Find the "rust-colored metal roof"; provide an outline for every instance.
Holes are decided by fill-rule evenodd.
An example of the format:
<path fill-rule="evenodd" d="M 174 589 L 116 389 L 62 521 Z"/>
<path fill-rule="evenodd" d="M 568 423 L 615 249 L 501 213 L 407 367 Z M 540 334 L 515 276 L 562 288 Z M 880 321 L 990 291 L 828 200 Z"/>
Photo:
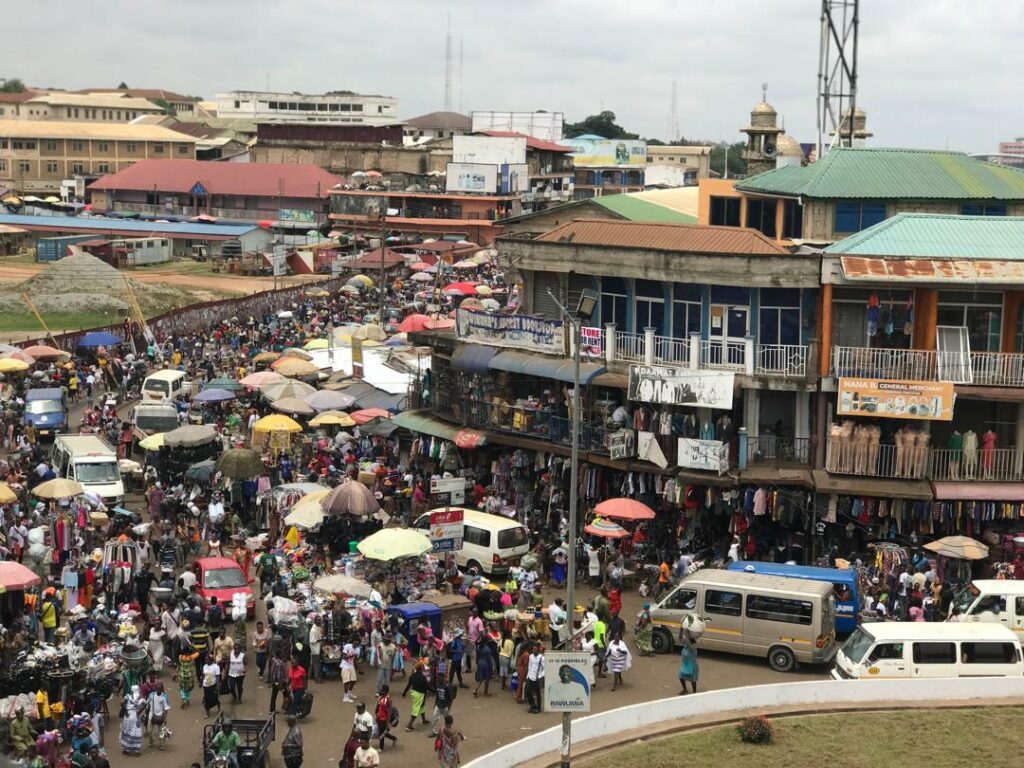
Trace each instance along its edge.
<path fill-rule="evenodd" d="M 580 219 L 568 223 L 538 237 L 537 241 L 583 245 L 636 248 L 693 253 L 759 255 L 787 255 L 791 253 L 756 230 L 730 227 L 689 224 L 669 224 L 601 219 Z"/>
<path fill-rule="evenodd" d="M 854 256 L 841 256 L 842 272 L 847 280 L 862 282 L 889 282 L 893 280 L 922 283 L 942 283 L 968 281 L 975 283 L 1003 284 L 1024 282 L 1024 262 L 1017 261 L 945 259 L 901 259 Z"/>

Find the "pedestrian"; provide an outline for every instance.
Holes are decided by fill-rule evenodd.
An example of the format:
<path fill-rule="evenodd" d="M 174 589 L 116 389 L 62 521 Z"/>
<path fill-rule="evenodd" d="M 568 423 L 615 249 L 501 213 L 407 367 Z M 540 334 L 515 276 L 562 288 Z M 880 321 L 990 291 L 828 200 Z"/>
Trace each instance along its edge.
<path fill-rule="evenodd" d="M 281 654 L 276 654 L 271 658 L 268 673 L 269 681 L 271 685 L 271 694 L 269 710 L 272 715 L 276 710 L 278 695 L 282 693 L 283 705 L 287 710 L 290 701 L 288 668 L 287 664 Z"/>
<path fill-rule="evenodd" d="M 297 715 L 305 696 L 307 684 L 307 673 L 306 669 L 302 667 L 297 658 L 292 658 L 288 671 L 289 688 L 291 696 L 289 708 L 289 714 Z"/>
<path fill-rule="evenodd" d="M 514 642 L 510 631 L 507 628 L 502 631 L 502 638 L 499 647 L 498 665 L 501 690 L 506 690 L 512 663 L 512 657 L 514 650 Z"/>
<path fill-rule="evenodd" d="M 255 659 L 260 679 L 265 680 L 265 674 L 271 637 L 271 633 L 265 627 L 263 621 L 258 621 L 256 625 L 256 630 L 252 637 L 252 646 L 255 653 Z"/>
<path fill-rule="evenodd" d="M 375 723 L 375 717 L 367 711 L 365 703 L 361 701 L 356 703 L 356 712 L 353 719 L 352 735 L 359 735 L 363 733 L 372 733 Z"/>
<path fill-rule="evenodd" d="M 696 644 L 688 632 L 681 630 L 679 639 L 681 643 L 680 664 L 678 675 L 681 687 L 680 695 L 687 695 L 687 681 L 691 684 L 693 693 L 697 693 L 697 686 L 699 678 L 699 668 Z"/>
<path fill-rule="evenodd" d="M 466 738 L 463 734 L 455 730 L 453 726 L 454 722 L 453 716 L 449 714 L 444 717 L 444 726 L 435 742 L 435 747 L 438 757 L 439 768 L 458 768 L 461 764 L 461 759 L 459 753 L 459 744 Z"/>
<path fill-rule="evenodd" d="M 541 693 L 543 689 L 545 676 L 545 661 L 543 655 L 543 647 L 535 643 L 530 652 L 526 677 L 526 700 L 529 708 L 528 713 L 536 714 L 541 712 Z"/>
<path fill-rule="evenodd" d="M 342 648 L 340 667 L 340 672 L 343 685 L 343 702 L 354 702 L 352 691 L 357 681 L 357 674 L 355 664 L 358 655 L 358 651 L 356 647 L 358 640 L 354 643 L 351 635 Z"/>
<path fill-rule="evenodd" d="M 309 630 L 309 635 L 308 640 L 310 659 L 310 676 L 318 683 L 323 683 L 323 678 L 321 655 L 321 646 L 323 635 L 322 623 L 320 616 L 315 616 Z"/>
<path fill-rule="evenodd" d="M 425 701 L 427 692 L 429 688 L 429 683 L 423 671 L 424 661 L 418 660 L 412 673 L 409 677 L 406 687 L 402 694 L 403 697 L 411 693 L 411 716 L 405 730 L 410 732 L 414 731 L 414 726 L 417 716 L 421 718 L 423 724 L 427 725 L 427 719 L 425 713 Z"/>
<path fill-rule="evenodd" d="M 473 608 L 470 616 L 467 620 L 467 628 L 466 633 L 467 641 L 465 647 L 465 668 L 467 672 L 471 672 L 473 661 L 477 648 L 477 644 L 484 632 L 484 623 L 477 608 Z"/>
<path fill-rule="evenodd" d="M 288 730 L 282 742 L 282 757 L 286 768 L 301 768 L 303 760 L 303 736 L 300 728 L 294 715 L 288 715 L 286 719 Z"/>
<path fill-rule="evenodd" d="M 607 670 L 613 673 L 613 678 L 612 691 L 615 691 L 619 686 L 623 684 L 622 674 L 630 668 L 631 664 L 631 655 L 628 647 L 622 639 L 621 634 L 614 634 L 611 642 L 608 647 L 606 658 Z"/>
<path fill-rule="evenodd" d="M 369 741 L 370 737 L 369 733 L 365 732 L 360 735 L 359 748 L 355 751 L 354 758 L 354 764 L 355 768 L 378 768 L 380 765 L 379 754 L 375 748 L 371 746 Z"/>
<path fill-rule="evenodd" d="M 153 748 L 155 739 L 160 751 L 164 751 L 168 733 L 167 720 L 169 708 L 169 704 L 165 691 L 154 688 L 149 693 L 147 697 L 147 706 L 148 722 L 147 727 L 149 746 Z"/>
<path fill-rule="evenodd" d="M 142 719 L 146 704 L 140 693 L 140 686 L 132 686 L 130 693 L 122 701 L 120 716 L 119 743 L 123 754 L 130 755 L 140 755 L 142 750 L 143 730 Z"/>
<path fill-rule="evenodd" d="M 399 652 L 390 632 L 386 632 L 377 646 L 375 654 L 376 670 L 376 691 L 379 693 L 388 686 L 391 680 L 395 654 Z"/>
<path fill-rule="evenodd" d="M 460 626 L 454 630 L 452 639 L 448 645 L 448 652 L 451 662 L 449 678 L 453 683 L 457 676 L 459 688 L 468 688 L 463 679 L 463 672 L 462 668 L 465 655 L 465 648 L 464 631 Z"/>
<path fill-rule="evenodd" d="M 228 658 L 228 682 L 229 690 L 235 703 L 241 703 L 242 701 L 245 675 L 247 670 L 247 661 L 244 646 L 236 643 L 233 647 Z"/>
<path fill-rule="evenodd" d="M 190 704 L 191 693 L 195 688 L 197 680 L 195 668 L 195 663 L 200 654 L 188 644 L 186 638 L 179 654 L 179 665 L 177 673 L 177 677 L 181 702 L 181 708 L 188 708 Z"/>
<path fill-rule="evenodd" d="M 219 689 L 221 677 L 221 667 L 215 661 L 212 655 L 207 653 L 204 658 L 204 664 L 202 670 L 203 704 L 206 718 L 209 718 L 212 710 L 220 710 Z"/>
<path fill-rule="evenodd" d="M 397 743 L 398 738 L 391 733 L 391 723 L 393 718 L 393 706 L 390 694 L 390 686 L 386 684 L 380 687 L 379 696 L 376 706 L 375 717 L 380 751 L 384 750 L 385 739 L 389 739 L 393 744 Z M 394 713 L 397 717 L 397 709 Z"/>
<path fill-rule="evenodd" d="M 518 646 L 518 651 L 515 656 L 516 662 L 516 670 L 515 677 L 516 681 L 515 692 L 515 700 L 517 704 L 523 704 L 525 697 L 526 681 L 531 653 L 532 644 L 524 640 Z"/>
<path fill-rule="evenodd" d="M 481 637 L 477 647 L 477 668 L 475 676 L 476 684 L 473 691 L 473 696 L 477 697 L 479 689 L 482 683 L 484 688 L 484 696 L 490 696 L 489 689 L 490 680 L 494 676 L 497 664 L 495 656 L 494 643 L 487 635 Z"/>

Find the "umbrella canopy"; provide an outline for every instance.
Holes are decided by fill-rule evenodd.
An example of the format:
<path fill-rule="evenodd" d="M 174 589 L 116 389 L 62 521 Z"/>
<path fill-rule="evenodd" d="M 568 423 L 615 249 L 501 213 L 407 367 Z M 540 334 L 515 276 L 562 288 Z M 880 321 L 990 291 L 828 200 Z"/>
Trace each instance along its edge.
<path fill-rule="evenodd" d="M 76 346 L 85 347 L 113 346 L 121 343 L 121 339 L 113 333 L 106 331 L 93 331 L 83 335 Z"/>
<path fill-rule="evenodd" d="M 295 348 L 286 348 L 282 353 L 282 357 L 292 357 L 307 361 L 312 360 L 312 355 L 303 349 Z"/>
<path fill-rule="evenodd" d="M 280 353 L 271 351 L 264 351 L 255 355 L 252 359 L 252 363 L 259 363 L 272 362 L 276 360 L 281 356 Z"/>
<path fill-rule="evenodd" d="M 206 383 L 204 389 L 217 388 L 227 390 L 236 393 L 244 389 L 244 386 L 237 380 L 231 377 L 224 376 L 215 378 Z"/>
<path fill-rule="evenodd" d="M 248 375 L 241 379 L 239 383 L 247 387 L 258 387 L 275 382 L 286 382 L 288 379 L 275 371 L 259 371 Z"/>
<path fill-rule="evenodd" d="M 600 517 L 621 520 L 654 520 L 655 512 L 645 505 L 632 499 L 626 498 L 612 498 L 599 503 L 594 509 L 595 513 Z"/>
<path fill-rule="evenodd" d="M 302 426 L 287 416 L 280 414 L 272 414 L 264 417 L 257 421 L 254 427 L 254 431 L 259 432 L 302 432 Z"/>
<path fill-rule="evenodd" d="M 313 582 L 313 589 L 327 594 L 342 595 L 359 598 L 368 598 L 371 591 L 370 585 L 361 580 L 340 573 L 324 576 Z"/>
<path fill-rule="evenodd" d="M 391 419 L 392 414 L 384 409 L 376 408 L 369 408 L 351 412 L 350 415 L 354 422 L 359 425 L 378 417 Z"/>
<path fill-rule="evenodd" d="M 37 360 L 58 360 L 67 358 L 71 355 L 65 351 L 46 345 L 31 345 L 23 350 Z"/>
<path fill-rule="evenodd" d="M 232 479 L 244 479 L 258 476 L 265 470 L 261 455 L 249 448 L 233 448 L 224 452 L 218 459 L 216 464 L 217 470 Z"/>
<path fill-rule="evenodd" d="M 605 538 L 622 538 L 630 536 L 629 532 L 617 524 L 613 522 L 597 518 L 589 525 L 585 526 L 584 531 L 589 534 Z"/>
<path fill-rule="evenodd" d="M 348 294 L 359 294 L 359 288 L 354 285 L 350 285 L 346 284 L 339 289 L 340 292 Z"/>
<path fill-rule="evenodd" d="M 459 306 L 460 309 L 473 310 L 483 310 L 484 308 L 483 303 L 479 299 L 473 298 L 469 298 L 462 301 Z"/>
<path fill-rule="evenodd" d="M 440 330 L 455 328 L 455 320 L 451 318 L 433 318 L 427 323 L 426 328 L 429 330 Z"/>
<path fill-rule="evenodd" d="M 469 281 L 451 283 L 443 288 L 443 292 L 447 294 L 468 295 L 475 295 L 478 283 Z"/>
<path fill-rule="evenodd" d="M 216 463 L 212 459 L 208 459 L 191 465 L 185 470 L 185 478 L 193 482 L 200 483 L 209 483 L 217 469 Z"/>
<path fill-rule="evenodd" d="M 8 504 L 16 502 L 19 499 L 17 495 L 7 483 L 0 482 L 0 504 Z"/>
<path fill-rule="evenodd" d="M 8 351 L 2 353 L 2 358 L 18 360 L 26 363 L 30 365 L 34 364 L 36 361 L 35 357 L 25 350 L 20 348 L 15 348 L 15 349 Z"/>
<path fill-rule="evenodd" d="M 325 390 L 320 390 L 304 398 L 305 402 L 318 412 L 334 410 L 340 410 L 351 407 L 355 402 L 355 398 L 342 392 Z"/>
<path fill-rule="evenodd" d="M 291 526 L 306 530 L 314 529 L 323 523 L 325 516 L 323 511 L 318 503 L 308 504 L 300 503 L 294 506 L 284 519 L 285 524 Z"/>
<path fill-rule="evenodd" d="M 462 270 L 465 269 L 475 269 L 479 267 L 477 263 L 471 260 L 467 259 L 456 262 L 452 265 L 453 268 Z"/>
<path fill-rule="evenodd" d="M 381 530 L 362 540 L 357 546 L 358 550 L 366 557 L 373 560 L 388 561 L 408 557 L 415 557 L 423 554 L 431 550 L 432 546 L 426 535 L 415 529 L 387 528 Z"/>
<path fill-rule="evenodd" d="M 0 361 L 0 373 L 11 373 L 24 371 L 29 368 L 29 364 L 21 360 L 10 358 L 2 358 Z"/>
<path fill-rule="evenodd" d="M 329 341 L 325 338 L 316 338 L 309 341 L 303 346 L 303 350 L 310 351 L 329 349 Z"/>
<path fill-rule="evenodd" d="M 476 288 L 476 294 L 480 296 L 488 296 L 492 294 L 493 290 L 489 286 L 485 285 L 477 285 Z"/>
<path fill-rule="evenodd" d="M 2 561 L 0 565 L 0 590 L 5 592 L 10 591 L 22 590 L 40 583 L 41 579 L 36 573 L 20 563 L 13 561 Z"/>
<path fill-rule="evenodd" d="M 361 287 L 371 287 L 375 284 L 372 279 L 366 275 L 358 274 L 353 276 L 346 281 L 346 284 Z"/>
<path fill-rule="evenodd" d="M 275 400 L 271 403 L 271 407 L 276 411 L 294 416 L 311 416 L 316 412 L 314 408 L 305 401 L 301 399 L 293 397 L 286 397 Z"/>
<path fill-rule="evenodd" d="M 429 269 L 431 265 L 425 262 L 419 261 L 421 262 L 416 262 L 410 265 L 409 269 L 414 272 L 418 272 Z"/>
<path fill-rule="evenodd" d="M 59 499 L 68 498 L 82 494 L 85 488 L 79 483 L 69 479 L 61 478 L 57 478 L 42 483 L 36 486 L 32 491 L 34 495 L 40 498 L 53 499 Z"/>
<path fill-rule="evenodd" d="M 366 486 L 350 479 L 346 479 L 321 501 L 321 505 L 325 513 L 333 515 L 347 514 L 357 516 L 369 515 L 378 511 L 380 507 L 372 491 Z"/>
<path fill-rule="evenodd" d="M 287 397 L 304 398 L 318 391 L 310 385 L 305 383 L 282 378 L 282 381 L 276 381 L 265 384 L 259 387 L 262 394 L 271 401 Z"/>
<path fill-rule="evenodd" d="M 425 272 L 420 271 L 413 274 L 409 279 L 414 282 L 424 283 L 428 283 L 433 282 L 434 278 L 433 276 Z"/>
<path fill-rule="evenodd" d="M 422 331 L 426 326 L 425 324 L 430 321 L 430 317 L 424 314 L 418 313 L 405 317 L 398 326 L 399 332 L 409 332 Z"/>
<path fill-rule="evenodd" d="M 274 370 L 286 377 L 300 377 L 313 375 L 317 373 L 319 369 L 311 362 L 294 357 L 283 357 L 271 365 Z"/>
<path fill-rule="evenodd" d="M 363 325 L 357 328 L 352 334 L 353 339 L 369 340 L 382 341 L 387 339 L 387 334 L 379 325 Z"/>
<path fill-rule="evenodd" d="M 155 433 L 139 441 L 138 445 L 145 451 L 157 451 L 160 447 L 164 445 L 164 437 L 165 433 Z"/>
<path fill-rule="evenodd" d="M 355 426 L 356 422 L 349 414 L 336 410 L 327 410 L 320 413 L 308 423 L 313 427 L 326 426 L 335 426 L 348 427 Z"/>
<path fill-rule="evenodd" d="M 501 306 L 500 302 L 492 298 L 483 298 L 480 303 L 485 310 L 498 310 Z"/>
<path fill-rule="evenodd" d="M 989 551 L 988 546 L 969 537 L 958 535 L 946 537 L 924 545 L 925 549 L 949 558 L 968 560 L 980 560 L 988 557 Z"/>
<path fill-rule="evenodd" d="M 217 433 L 213 425 L 186 425 L 170 431 L 163 434 L 164 445 L 172 448 L 181 447 L 194 447 L 212 442 L 218 437 Z"/>
<path fill-rule="evenodd" d="M 236 397 L 234 393 L 225 389 L 214 387 L 206 387 L 192 397 L 193 402 L 206 403 L 217 403 L 235 400 Z"/>

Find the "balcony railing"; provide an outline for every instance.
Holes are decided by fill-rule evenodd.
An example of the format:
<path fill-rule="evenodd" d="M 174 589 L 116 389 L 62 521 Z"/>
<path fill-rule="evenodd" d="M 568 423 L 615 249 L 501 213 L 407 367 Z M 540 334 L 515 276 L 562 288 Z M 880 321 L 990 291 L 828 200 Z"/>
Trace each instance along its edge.
<path fill-rule="evenodd" d="M 797 465 L 807 465 L 811 463 L 813 451 L 813 440 L 809 438 L 799 438 L 783 437 L 772 435 L 749 436 L 747 443 L 747 455 L 748 465 L 765 465 L 774 466 Z"/>
<path fill-rule="evenodd" d="M 926 475 L 929 459 L 927 449 L 901 448 L 891 444 L 873 444 L 857 441 L 829 438 L 826 445 L 826 470 L 832 473 L 874 477 L 913 479 L 923 479 Z"/>
<path fill-rule="evenodd" d="M 832 357 L 832 365 L 833 375 L 840 377 L 861 377 L 883 379 L 925 380 L 937 380 L 937 363 L 935 351 L 855 347 L 834 347 Z"/>
<path fill-rule="evenodd" d="M 985 386 L 1024 387 L 1024 354 L 1017 354 L 982 352 L 971 352 L 972 383 Z"/>
<path fill-rule="evenodd" d="M 769 375 L 798 378 L 806 377 L 808 347 L 800 345 L 757 345 L 755 373 L 762 375 Z"/>
<path fill-rule="evenodd" d="M 645 346 L 645 338 L 643 334 L 637 334 L 621 332 L 616 332 L 616 342 L 615 349 L 616 359 L 627 362 L 644 364 L 645 360 L 644 348 Z"/>
<path fill-rule="evenodd" d="M 211 207 L 208 211 L 205 206 L 199 207 L 178 205 L 169 207 L 165 205 L 155 205 L 114 201 L 112 210 L 122 212 L 135 212 L 150 216 L 162 216 L 191 217 L 201 214 L 207 214 L 219 219 L 244 221 L 277 220 L 280 211 L 268 209 L 232 208 Z M 310 226 L 320 223 L 327 218 L 324 214 L 314 214 L 313 221 L 309 222 Z"/>
<path fill-rule="evenodd" d="M 1022 461 L 1024 454 L 1016 448 L 997 448 L 989 451 L 981 450 L 968 451 L 948 449 L 934 449 L 930 450 L 929 471 L 929 478 L 938 481 L 976 480 L 1002 482 L 1015 482 L 1023 480 Z"/>
<path fill-rule="evenodd" d="M 688 365 L 690 358 L 690 345 L 687 340 L 663 336 L 654 336 L 655 349 L 654 356 L 657 363 L 665 365 Z"/>
<path fill-rule="evenodd" d="M 743 371 L 746 366 L 746 344 L 742 341 L 728 341 L 707 339 L 701 341 L 701 365 L 706 368 Z"/>

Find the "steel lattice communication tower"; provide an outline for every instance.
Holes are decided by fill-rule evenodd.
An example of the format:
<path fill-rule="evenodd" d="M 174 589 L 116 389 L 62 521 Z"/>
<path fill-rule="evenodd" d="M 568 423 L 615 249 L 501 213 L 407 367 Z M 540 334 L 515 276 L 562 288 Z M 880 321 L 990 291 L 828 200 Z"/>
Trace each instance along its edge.
<path fill-rule="evenodd" d="M 857 82 L 857 56 L 859 13 L 859 0 L 822 0 L 817 100 L 818 158 L 822 158 L 835 143 L 848 147 L 853 145 Z M 849 116 L 844 123 L 844 112 Z"/>

